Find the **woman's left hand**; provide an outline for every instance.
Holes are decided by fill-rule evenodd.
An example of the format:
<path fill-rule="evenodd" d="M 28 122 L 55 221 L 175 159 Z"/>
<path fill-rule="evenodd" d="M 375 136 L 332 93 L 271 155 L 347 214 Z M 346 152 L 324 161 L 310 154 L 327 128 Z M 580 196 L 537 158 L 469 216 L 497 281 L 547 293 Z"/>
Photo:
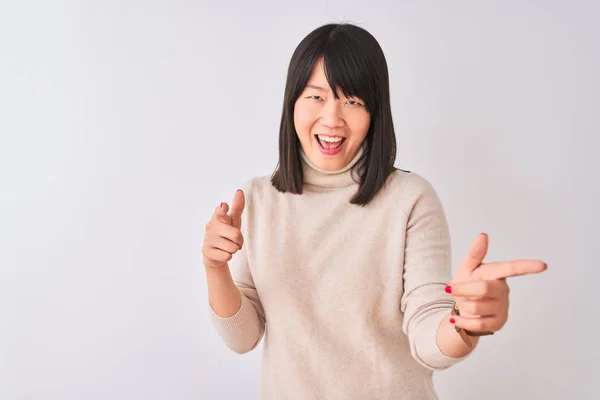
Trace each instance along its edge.
<path fill-rule="evenodd" d="M 509 304 L 509 288 L 505 278 L 544 272 L 548 265 L 540 260 L 519 260 L 499 262 L 482 263 L 488 248 L 488 238 L 486 234 L 480 234 L 473 242 L 467 255 L 446 291 L 454 296 L 460 315 L 452 317 L 456 326 L 472 332 L 495 332 L 500 330 L 507 321 Z"/>

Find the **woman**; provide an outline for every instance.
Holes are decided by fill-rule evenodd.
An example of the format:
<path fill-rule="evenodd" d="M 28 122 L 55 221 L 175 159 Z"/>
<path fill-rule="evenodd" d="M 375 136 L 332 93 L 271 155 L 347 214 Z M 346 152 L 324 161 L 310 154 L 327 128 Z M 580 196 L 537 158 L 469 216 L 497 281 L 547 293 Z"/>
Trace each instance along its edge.
<path fill-rule="evenodd" d="M 431 184 L 416 173 L 395 169 L 396 143 L 390 107 L 388 72 L 385 57 L 377 41 L 364 29 L 348 24 L 329 24 L 313 31 L 297 46 L 289 65 L 279 139 L 279 163 L 273 176 L 253 179 L 235 193 L 231 206 L 222 202 L 206 227 L 203 251 L 212 321 L 227 346 L 239 354 L 254 350 L 264 335 L 261 399 L 437 399 L 432 383 L 432 371 L 446 369 L 471 353 L 481 335 L 488 335 L 502 328 L 507 319 L 509 292 L 505 277 L 541 272 L 547 267 L 541 260 L 482 263 L 487 250 L 487 235 L 481 234 L 476 239 L 455 276 L 451 279 L 450 239 L 444 211 Z"/>

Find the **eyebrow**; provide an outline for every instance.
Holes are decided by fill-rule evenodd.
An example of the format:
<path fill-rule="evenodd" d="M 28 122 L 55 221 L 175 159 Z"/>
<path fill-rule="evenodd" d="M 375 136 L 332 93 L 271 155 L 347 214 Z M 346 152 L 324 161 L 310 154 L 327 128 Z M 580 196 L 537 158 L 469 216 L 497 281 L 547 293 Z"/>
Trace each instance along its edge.
<path fill-rule="evenodd" d="M 319 86 L 314 85 L 310 84 L 306 85 L 307 88 L 310 88 L 315 89 L 321 91 L 327 91 L 327 90 Z"/>

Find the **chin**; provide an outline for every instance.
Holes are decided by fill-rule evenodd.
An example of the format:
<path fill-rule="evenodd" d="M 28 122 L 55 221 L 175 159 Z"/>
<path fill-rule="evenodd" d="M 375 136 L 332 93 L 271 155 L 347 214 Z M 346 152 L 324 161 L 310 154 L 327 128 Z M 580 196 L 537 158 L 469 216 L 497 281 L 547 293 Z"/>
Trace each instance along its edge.
<path fill-rule="evenodd" d="M 317 150 L 312 152 L 313 157 L 312 158 L 314 164 L 319 168 L 323 170 L 330 171 L 335 171 L 343 169 L 350 161 L 344 152 L 335 156 L 325 156 Z"/>

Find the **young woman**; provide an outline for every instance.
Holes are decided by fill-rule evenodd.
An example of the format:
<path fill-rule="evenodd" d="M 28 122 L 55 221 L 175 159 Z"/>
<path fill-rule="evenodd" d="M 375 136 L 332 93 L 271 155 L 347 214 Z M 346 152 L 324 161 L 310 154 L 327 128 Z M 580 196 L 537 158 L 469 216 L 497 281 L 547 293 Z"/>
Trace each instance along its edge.
<path fill-rule="evenodd" d="M 474 241 L 456 275 L 451 279 L 450 236 L 444 212 L 432 184 L 416 173 L 395 169 L 396 143 L 390 105 L 388 72 L 384 54 L 374 37 L 362 28 L 347 24 L 330 24 L 312 31 L 297 47 L 289 65 L 279 137 L 279 162 L 273 176 L 255 178 L 235 193 L 232 204 L 221 203 L 206 227 L 203 252 L 212 322 L 228 347 L 239 354 L 253 350 L 264 336 L 261 387 L 261 399 L 437 399 L 432 383 L 432 371 L 445 369 L 466 357 L 476 345 L 480 336 L 500 330 L 508 318 L 509 293 L 506 277 L 545 271 L 546 264 L 538 260 L 482 263 L 487 250 L 487 235 L 481 234 Z"/>

